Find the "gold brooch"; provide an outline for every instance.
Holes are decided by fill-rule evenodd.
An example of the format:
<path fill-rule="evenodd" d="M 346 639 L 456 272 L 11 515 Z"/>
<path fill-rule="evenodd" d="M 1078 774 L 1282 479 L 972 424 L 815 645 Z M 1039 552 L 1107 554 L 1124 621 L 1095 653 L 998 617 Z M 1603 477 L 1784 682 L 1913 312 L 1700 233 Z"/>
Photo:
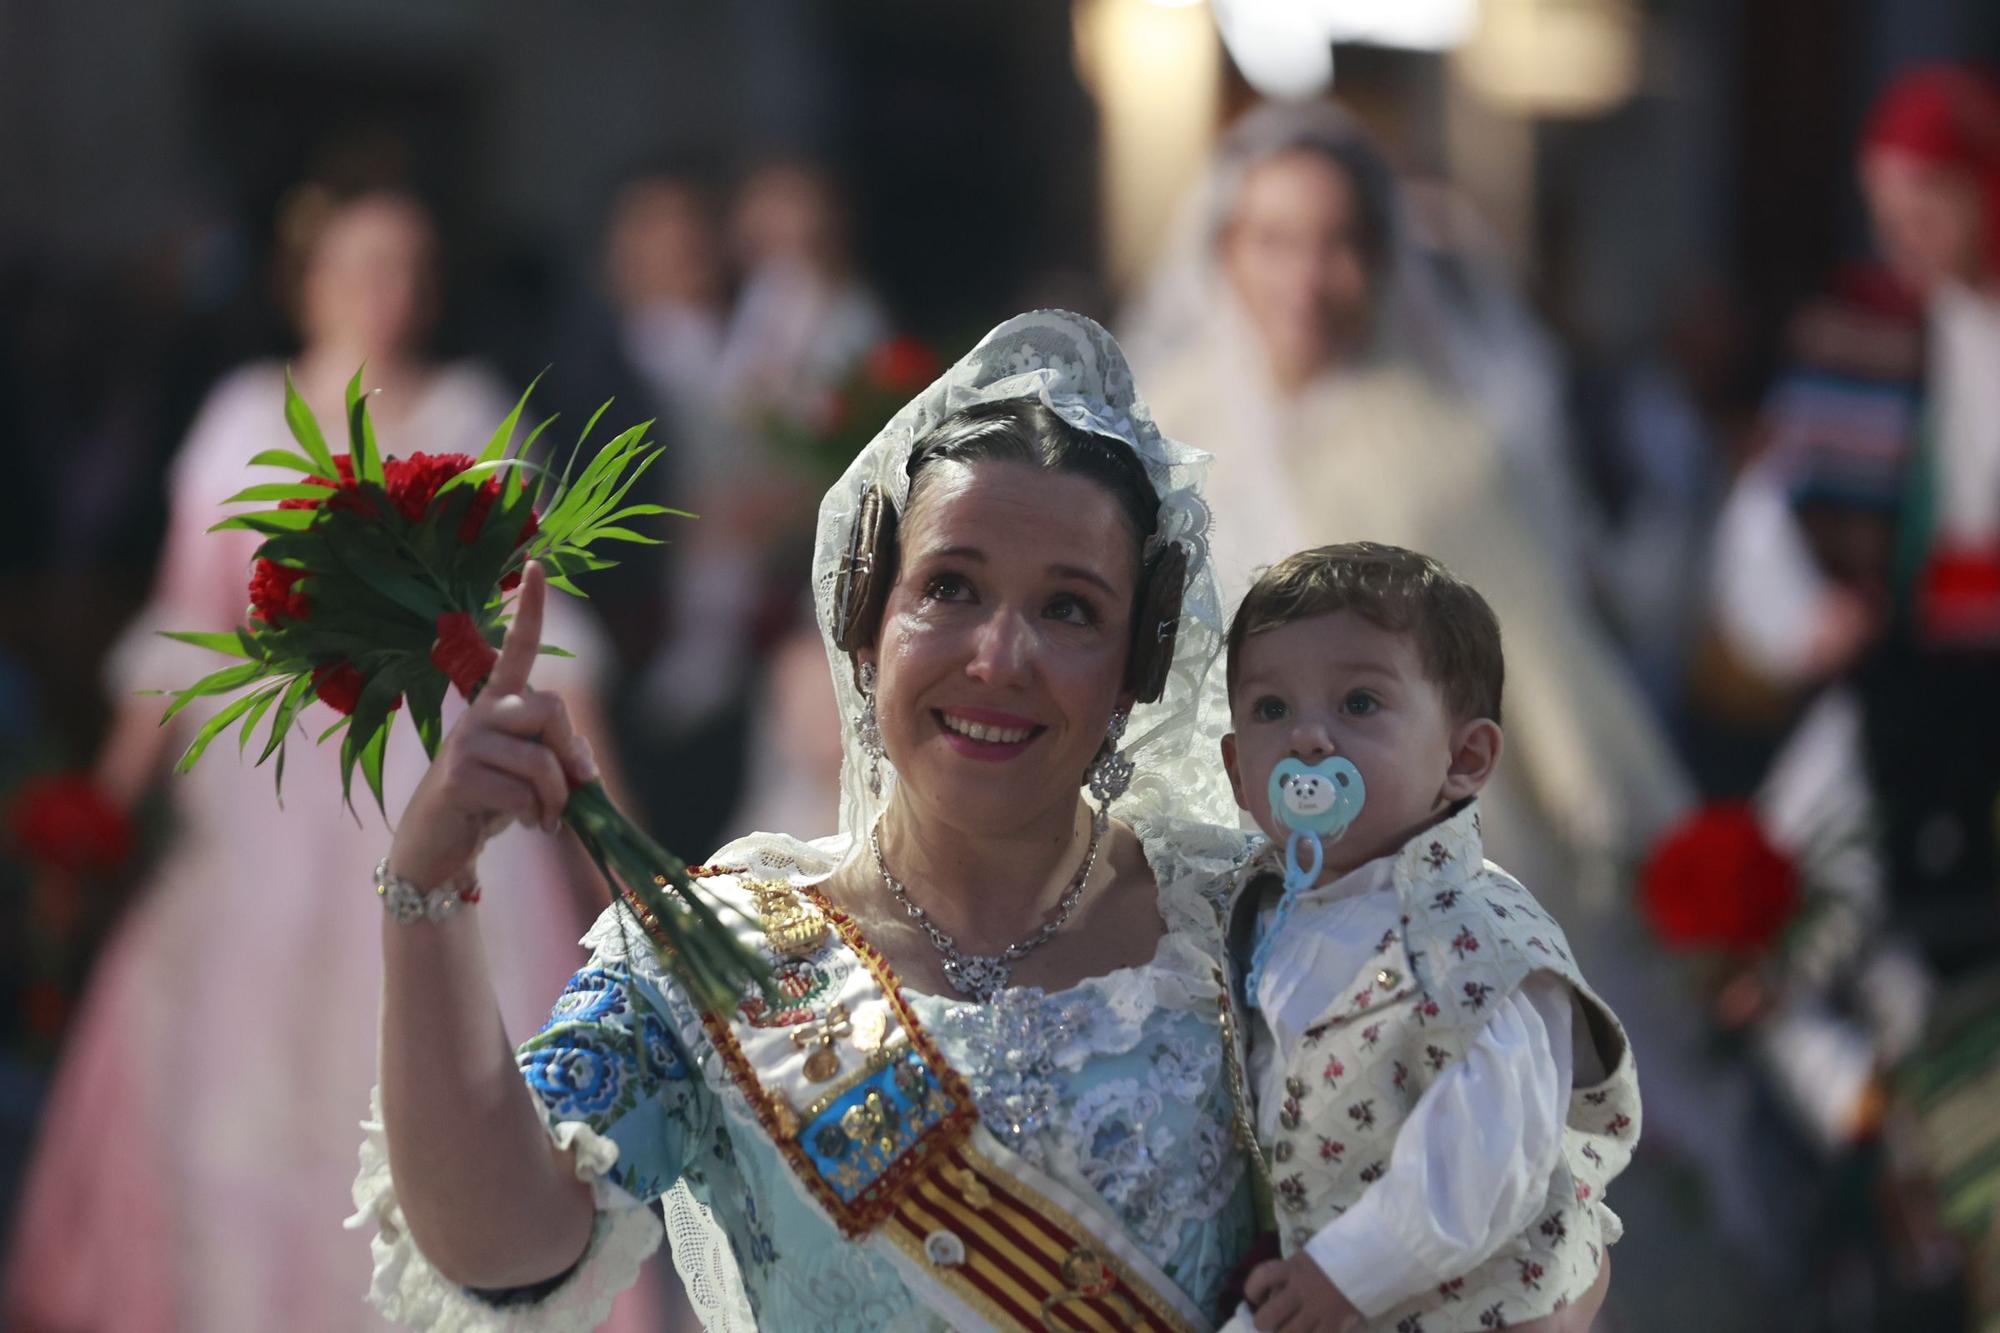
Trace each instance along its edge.
<path fill-rule="evenodd" d="M 803 958 L 815 953 L 827 938 L 828 926 L 822 915 L 782 881 L 768 880 L 751 883 L 760 925 L 773 949 L 786 957 Z"/>
<path fill-rule="evenodd" d="M 823 1017 L 813 1019 L 807 1030 L 792 1032 L 791 1040 L 796 1048 L 802 1050 L 812 1047 L 804 1063 L 804 1075 L 812 1082 L 826 1082 L 835 1077 L 841 1069 L 840 1057 L 834 1048 L 837 1041 L 851 1031 L 847 1010 L 843 1004 L 833 1003 Z"/>

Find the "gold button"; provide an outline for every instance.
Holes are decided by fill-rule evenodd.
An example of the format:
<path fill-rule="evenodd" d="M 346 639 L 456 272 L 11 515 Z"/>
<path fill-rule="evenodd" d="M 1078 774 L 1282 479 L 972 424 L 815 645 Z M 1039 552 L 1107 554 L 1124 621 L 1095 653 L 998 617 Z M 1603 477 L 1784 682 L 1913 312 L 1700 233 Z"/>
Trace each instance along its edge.
<path fill-rule="evenodd" d="M 1280 1163 L 1288 1162 L 1292 1158 L 1294 1151 L 1292 1143 L 1288 1140 L 1280 1140 L 1275 1146 L 1273 1153 L 1275 1160 Z"/>
<path fill-rule="evenodd" d="M 1296 1077 L 1286 1079 L 1285 1090 L 1289 1096 L 1296 1098 L 1305 1096 L 1306 1086 L 1302 1080 Z"/>
<path fill-rule="evenodd" d="M 1288 1131 L 1294 1131 L 1298 1128 L 1300 1121 L 1298 1114 L 1289 1110 L 1281 1113 L 1279 1120 L 1282 1128 Z"/>
<path fill-rule="evenodd" d="M 1392 990 L 1400 982 L 1401 978 L 1397 972 L 1386 968 L 1378 971 L 1376 981 L 1383 990 Z"/>

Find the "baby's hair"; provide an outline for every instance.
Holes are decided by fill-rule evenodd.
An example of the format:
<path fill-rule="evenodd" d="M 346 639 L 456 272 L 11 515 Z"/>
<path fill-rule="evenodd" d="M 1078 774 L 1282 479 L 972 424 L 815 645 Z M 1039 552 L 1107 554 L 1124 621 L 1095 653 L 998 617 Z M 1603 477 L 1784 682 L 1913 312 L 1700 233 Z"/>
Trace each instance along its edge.
<path fill-rule="evenodd" d="M 1372 542 L 1354 542 L 1312 548 L 1289 556 L 1262 570 L 1232 619 L 1227 640 L 1227 684 L 1233 699 L 1241 651 L 1248 638 L 1311 617 L 1348 609 L 1381 629 L 1413 637 L 1426 675 L 1439 687 L 1445 704 L 1455 721 L 1485 718 L 1500 723 L 1504 662 L 1499 622 L 1484 597 L 1433 558 L 1411 550 Z"/>

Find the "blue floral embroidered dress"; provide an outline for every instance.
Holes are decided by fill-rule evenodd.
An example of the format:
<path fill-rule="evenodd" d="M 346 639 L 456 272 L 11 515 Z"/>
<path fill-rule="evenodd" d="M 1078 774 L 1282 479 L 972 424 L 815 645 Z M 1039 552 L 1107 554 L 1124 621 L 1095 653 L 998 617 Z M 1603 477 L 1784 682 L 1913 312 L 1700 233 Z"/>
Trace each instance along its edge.
<path fill-rule="evenodd" d="M 677 1265 L 707 1329 L 927 1330 L 946 1326 L 914 1300 L 885 1259 L 844 1239 L 797 1187 L 718 1057 L 692 1005 L 660 972 L 635 928 L 608 912 L 586 939 L 594 958 L 559 997 L 548 1025 L 519 1047 L 519 1062 L 558 1143 L 576 1149 L 579 1175 L 593 1180 L 600 1214 L 586 1259 L 560 1286 L 536 1303 L 495 1306 L 452 1285 L 431 1269 L 403 1229 L 377 1122 L 369 1124 L 352 1225 L 376 1227 L 374 1301 L 390 1318 L 442 1330 L 590 1328 L 659 1240 L 660 1223 L 641 1203 L 663 1198 Z M 1201 1307 L 1212 1312 L 1254 1229 L 1247 1165 L 1231 1133 L 1232 1108 L 1218 1020 L 1220 936 L 1211 895 L 1225 885 L 1243 842 L 1231 832 L 1179 829 L 1142 840 L 1158 880 L 1165 933 L 1153 960 L 1052 994 L 1018 987 L 987 1005 L 911 994 L 913 1009 L 972 1087 L 985 1127 L 1015 1152 L 1101 1210 Z M 762 834 L 719 851 L 713 863 L 746 871 L 737 881 L 709 881 L 755 921 L 749 880 L 810 884 L 826 877 L 851 847 L 846 836 L 808 843 Z M 833 934 L 807 958 L 778 960 L 788 1008 L 803 1010 L 860 962 Z M 753 997 L 741 1017 L 762 1025 L 786 1020 Z"/>

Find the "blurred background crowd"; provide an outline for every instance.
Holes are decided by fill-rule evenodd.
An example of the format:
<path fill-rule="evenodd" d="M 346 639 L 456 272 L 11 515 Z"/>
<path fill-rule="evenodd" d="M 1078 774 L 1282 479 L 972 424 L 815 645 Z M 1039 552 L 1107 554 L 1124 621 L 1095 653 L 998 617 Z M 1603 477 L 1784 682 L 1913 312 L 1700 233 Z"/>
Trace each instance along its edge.
<path fill-rule="evenodd" d="M 376 924 L 362 888 L 387 839 L 377 814 L 336 814 L 329 755 L 295 755 L 281 809 L 264 773 L 219 752 L 192 779 L 167 776 L 184 739 L 137 690 L 185 685 L 205 664 L 153 629 L 227 629 L 242 614 L 248 547 L 205 532 L 259 450 L 284 446 L 280 367 L 325 420 L 364 361 L 385 452 L 476 450 L 525 384 L 565 444 L 608 398 L 598 440 L 646 418 L 665 449 L 652 497 L 694 512 L 562 609 L 552 673 L 630 805 L 690 860 L 744 830 L 833 831 L 839 732 L 805 580 L 818 495 L 889 414 L 999 318 L 1041 304 L 1081 309 L 1120 334 L 1162 428 L 1214 454 L 1215 549 L 1228 598 L 1261 562 L 1313 542 L 1373 536 L 1438 554 L 1492 598 L 1507 633 L 1509 759 L 1492 798 L 1495 856 L 1544 893 L 1633 1034 L 1647 1097 L 1645 1140 L 1614 1201 L 1628 1224 L 1603 1329 L 2000 1329 L 2000 75 L 2000 9 L 1982 0 L 986 0 L 597 0 L 593 3 L 0 0 L 0 997 L 0 1201 L 10 1218 L 1 1326 L 41 1332 L 369 1328 L 366 1243 L 338 1229 L 373 1060 Z M 603 892 L 576 860 L 524 841 L 488 895 L 515 904 L 494 948 L 518 1037 L 582 956 L 567 949 Z M 664 1272 L 661 1310 L 626 1309 L 622 1327 L 678 1328 Z M 390 767 L 406 792 L 422 756 L 411 743 Z"/>

